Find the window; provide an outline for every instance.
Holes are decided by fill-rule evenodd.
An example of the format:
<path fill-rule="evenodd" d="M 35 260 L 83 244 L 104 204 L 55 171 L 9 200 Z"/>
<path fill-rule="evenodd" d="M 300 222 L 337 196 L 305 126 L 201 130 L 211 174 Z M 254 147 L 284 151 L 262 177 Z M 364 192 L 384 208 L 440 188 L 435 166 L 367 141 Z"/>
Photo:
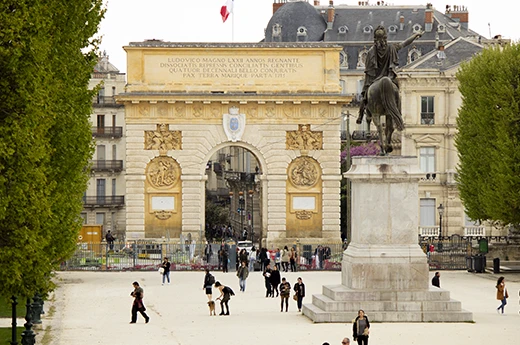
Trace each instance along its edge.
<path fill-rule="evenodd" d="M 105 126 L 105 115 L 97 115 L 97 127 L 100 128 L 104 128 Z"/>
<path fill-rule="evenodd" d="M 435 172 L 435 148 L 433 147 L 421 147 L 420 150 L 420 166 L 421 170 L 425 173 L 430 173 Z"/>
<path fill-rule="evenodd" d="M 87 213 L 81 213 L 82 223 L 83 224 L 87 224 Z"/>
<path fill-rule="evenodd" d="M 112 179 L 112 196 L 116 196 L 116 179 Z"/>
<path fill-rule="evenodd" d="M 338 33 L 341 34 L 346 34 L 348 31 L 348 27 L 344 25 L 338 28 Z"/>
<path fill-rule="evenodd" d="M 430 198 L 421 198 L 420 201 L 420 226 L 423 227 L 430 227 L 435 226 L 436 217 L 435 200 L 436 199 Z"/>
<path fill-rule="evenodd" d="M 434 112 L 434 96 L 422 96 L 421 99 L 421 124 L 425 124 L 432 125 L 435 123 L 434 118 L 435 113 Z"/>
<path fill-rule="evenodd" d="M 112 145 L 112 160 L 117 160 L 117 147 L 116 145 Z"/>
<path fill-rule="evenodd" d="M 96 213 L 96 224 L 104 225 L 105 223 L 105 213 L 101 212 L 97 212 L 99 213 Z"/>
<path fill-rule="evenodd" d="M 96 194 L 97 202 L 100 206 L 101 205 L 105 204 L 106 188 L 106 180 L 104 179 L 97 179 L 96 182 Z"/>
<path fill-rule="evenodd" d="M 97 159 L 101 161 L 106 159 L 106 149 L 105 145 L 97 145 Z"/>

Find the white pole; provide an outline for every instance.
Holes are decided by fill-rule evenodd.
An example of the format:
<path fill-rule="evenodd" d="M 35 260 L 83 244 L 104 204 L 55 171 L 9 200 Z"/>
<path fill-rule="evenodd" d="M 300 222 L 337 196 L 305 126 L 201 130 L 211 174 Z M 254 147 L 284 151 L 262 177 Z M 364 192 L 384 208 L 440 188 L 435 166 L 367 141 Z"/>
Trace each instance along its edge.
<path fill-rule="evenodd" d="M 235 12 L 234 5 L 234 0 L 232 0 L 232 14 L 231 12 L 232 20 L 232 42 L 234 42 L 234 10 Z"/>

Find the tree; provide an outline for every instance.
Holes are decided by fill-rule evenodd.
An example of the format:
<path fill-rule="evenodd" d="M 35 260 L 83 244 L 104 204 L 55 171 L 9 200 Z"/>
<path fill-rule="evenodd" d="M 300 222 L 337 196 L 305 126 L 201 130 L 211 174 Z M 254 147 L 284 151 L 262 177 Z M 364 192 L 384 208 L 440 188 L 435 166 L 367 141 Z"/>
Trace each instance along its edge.
<path fill-rule="evenodd" d="M 467 63 L 463 64 L 457 74 L 463 99 L 457 120 L 458 132 L 455 141 L 460 160 L 457 179 L 461 197 L 469 217 L 476 220 L 490 220 L 504 224 L 520 224 L 520 218 L 520 63 L 520 45 L 516 44 L 499 49 L 487 49 Z"/>
<path fill-rule="evenodd" d="M 98 41 L 94 37 L 104 12 L 101 0 L 77 0 L 70 2 L 55 0 L 6 0 L 0 10 L 0 126 L 0 270 L 4 279 L 0 279 L 0 294 L 7 298 L 11 296 L 30 297 L 36 292 L 45 293 L 53 288 L 49 277 L 59 264 L 73 252 L 80 226 L 79 215 L 82 205 L 81 199 L 88 182 L 88 163 L 92 153 L 92 141 L 89 122 L 94 91 L 87 89 L 90 75 L 97 60 L 96 51 Z"/>

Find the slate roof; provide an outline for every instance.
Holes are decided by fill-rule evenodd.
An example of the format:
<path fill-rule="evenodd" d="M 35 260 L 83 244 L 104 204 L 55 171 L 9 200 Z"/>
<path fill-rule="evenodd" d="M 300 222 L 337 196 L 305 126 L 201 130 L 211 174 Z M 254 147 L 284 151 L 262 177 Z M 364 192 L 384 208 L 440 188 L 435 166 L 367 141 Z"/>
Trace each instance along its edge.
<path fill-rule="evenodd" d="M 331 29 L 327 29 L 328 6 L 315 6 L 305 1 L 284 3 L 272 16 L 265 31 L 265 42 L 272 42 L 272 27 L 276 24 L 282 25 L 282 42 L 294 42 L 298 40 L 296 33 L 299 27 L 304 26 L 307 30 L 308 35 L 307 42 L 317 41 L 332 42 L 342 45 L 348 57 L 348 70 L 356 70 L 360 52 L 371 47 L 373 43 L 373 30 L 382 23 L 387 29 L 389 43 L 401 42 L 413 35 L 416 24 L 420 25 L 422 31 L 426 30 L 425 19 L 426 6 L 356 6 L 340 5 L 334 6 L 335 18 Z M 431 31 L 424 32 L 423 36 L 408 46 L 399 51 L 399 57 L 400 67 L 407 64 L 409 51 L 415 48 L 424 55 L 436 49 L 436 41 L 444 44 L 460 37 L 480 37 L 477 33 L 469 29 L 464 28 L 460 23 L 441 12 L 433 9 L 433 22 Z M 404 25 L 402 31 L 400 25 L 400 16 L 404 16 Z M 347 26 L 346 33 L 341 33 L 339 28 Z M 393 26 L 396 30 L 392 33 L 389 26 Z M 371 31 L 365 28 L 371 26 Z"/>
<path fill-rule="evenodd" d="M 441 71 L 447 70 L 459 65 L 462 62 L 470 60 L 472 57 L 481 52 L 484 47 L 477 43 L 462 37 L 460 37 L 450 42 L 445 46 L 444 51 L 446 58 L 442 60 L 437 57 L 438 50 L 432 51 L 406 66 L 406 69 L 435 69 Z"/>
<path fill-rule="evenodd" d="M 314 42 L 323 40 L 324 31 L 327 27 L 326 21 L 320 14 L 316 8 L 307 2 L 300 1 L 287 3 L 280 7 L 271 18 L 265 31 L 265 42 L 272 42 L 273 40 L 272 34 L 274 24 L 280 24 L 282 28 L 281 42 L 294 42 L 298 41 L 297 36 L 298 27 L 304 26 L 307 30 L 307 34 L 306 41 Z"/>

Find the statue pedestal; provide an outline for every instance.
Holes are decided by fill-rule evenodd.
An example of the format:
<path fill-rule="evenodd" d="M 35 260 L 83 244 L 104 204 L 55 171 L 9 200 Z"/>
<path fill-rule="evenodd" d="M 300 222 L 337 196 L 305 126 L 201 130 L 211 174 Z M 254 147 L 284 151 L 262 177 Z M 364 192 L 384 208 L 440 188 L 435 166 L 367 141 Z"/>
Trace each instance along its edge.
<path fill-rule="evenodd" d="M 429 286 L 429 270 L 426 256 L 418 244 L 419 205 L 418 188 L 418 181 L 424 174 L 418 169 L 416 157 L 387 156 L 389 157 L 354 157 L 352 168 L 345 175 L 352 180 L 352 240 L 343 255 L 342 268 L 342 285 L 324 286 L 322 295 L 313 295 L 313 305 L 304 305 L 303 313 L 315 322 L 350 322 L 356 317 L 358 309 L 363 309 L 371 321 L 388 322 L 463 322 L 472 321 L 472 314 L 462 310 L 460 302 L 451 300 L 449 291 Z"/>

